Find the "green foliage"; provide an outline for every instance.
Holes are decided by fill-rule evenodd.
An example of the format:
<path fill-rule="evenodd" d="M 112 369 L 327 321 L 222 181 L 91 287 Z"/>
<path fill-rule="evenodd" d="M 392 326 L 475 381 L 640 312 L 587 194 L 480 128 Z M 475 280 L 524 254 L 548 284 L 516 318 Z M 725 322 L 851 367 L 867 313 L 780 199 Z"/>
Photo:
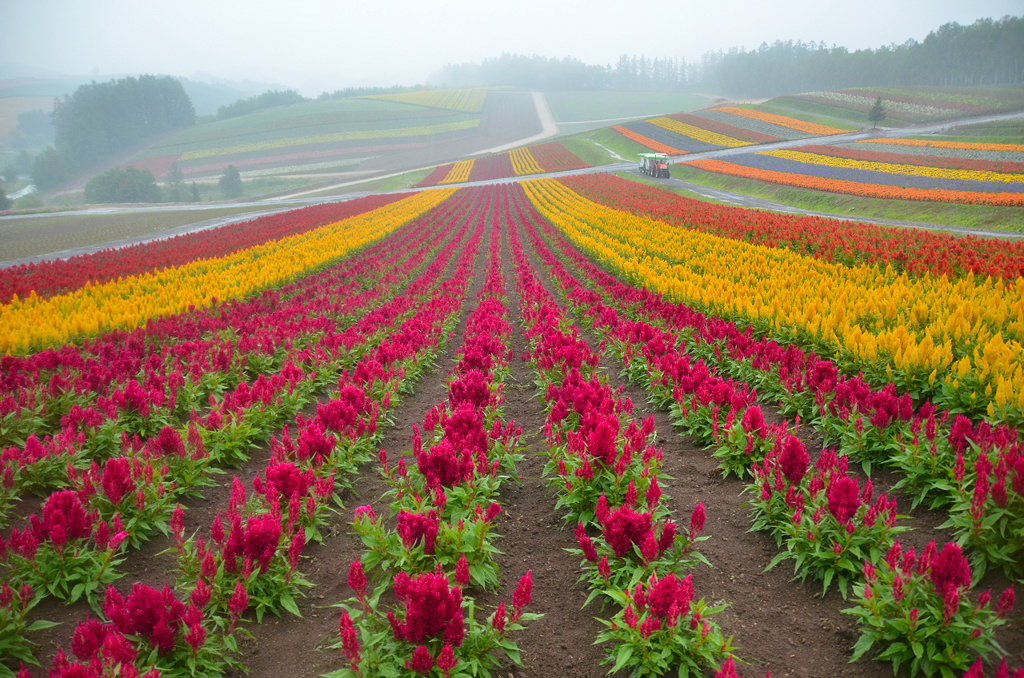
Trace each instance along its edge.
<path fill-rule="evenodd" d="M 18 122 L 17 126 L 11 133 L 10 147 L 14 149 L 35 149 L 44 147 L 54 142 L 55 131 L 49 115 L 39 108 L 18 114 L 17 118 Z"/>
<path fill-rule="evenodd" d="M 904 667 L 906 676 L 941 676 L 951 678 L 962 675 L 978 657 L 986 657 L 991 653 L 1004 654 L 994 635 L 994 629 L 1006 622 L 1003 598 L 992 611 L 988 592 L 976 604 L 968 599 L 965 587 L 951 587 L 945 595 L 938 592 L 929 575 L 929 563 L 915 562 L 913 550 L 903 555 L 896 544 L 894 558 L 892 553 L 876 567 L 865 563 L 865 583 L 856 585 L 856 606 L 841 611 L 856 617 L 861 634 L 854 647 L 851 661 L 855 661 L 874 649 L 876 659 L 891 662 L 895 673 Z M 921 559 L 928 559 L 928 550 Z"/>
<path fill-rule="evenodd" d="M 243 190 L 241 178 L 237 169 L 232 165 L 228 165 L 218 182 L 219 188 L 225 197 L 230 198 L 234 198 L 238 197 L 242 194 Z"/>
<path fill-rule="evenodd" d="M 160 192 L 155 182 L 155 178 L 150 170 L 141 170 L 130 166 L 126 168 L 114 168 L 89 180 L 85 187 L 85 203 L 125 203 L 156 202 L 160 201 Z"/>
<path fill-rule="evenodd" d="M 130 77 L 115 81 L 81 86 L 71 95 L 55 101 L 52 117 L 55 134 L 55 146 L 69 167 L 75 169 L 86 167 L 147 137 L 175 128 L 193 125 L 195 121 L 195 112 L 190 99 L 177 79 L 144 75 L 137 78 Z"/>
<path fill-rule="evenodd" d="M 275 90 L 269 90 L 262 94 L 246 99 L 241 99 L 232 104 L 218 107 L 216 119 L 221 120 L 244 115 L 268 108 L 306 102 L 307 99 L 294 90 L 279 91 Z"/>
<path fill-rule="evenodd" d="M 10 209 L 12 202 L 7 196 L 5 191 L 0 186 L 0 211 Z"/>
<path fill-rule="evenodd" d="M 35 158 L 32 168 L 32 180 L 38 189 L 45 190 L 57 187 L 67 179 L 68 174 L 64 159 L 58 151 L 52 146 L 48 146 Z"/>
<path fill-rule="evenodd" d="M 875 127 L 880 122 L 886 118 L 886 109 L 881 97 L 879 96 L 868 113 L 868 119 Z"/>

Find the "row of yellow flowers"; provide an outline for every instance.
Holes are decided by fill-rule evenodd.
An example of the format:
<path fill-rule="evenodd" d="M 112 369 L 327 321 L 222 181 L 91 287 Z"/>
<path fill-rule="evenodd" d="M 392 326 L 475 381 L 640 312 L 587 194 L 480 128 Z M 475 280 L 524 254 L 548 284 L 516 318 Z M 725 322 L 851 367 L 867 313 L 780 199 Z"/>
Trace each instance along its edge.
<path fill-rule="evenodd" d="M 676 300 L 747 323 L 780 338 L 826 350 L 851 367 L 926 395 L 953 389 L 976 411 L 986 412 L 994 420 L 1020 422 L 1024 411 L 1024 373 L 1022 369 L 1024 326 L 1024 280 L 977 280 L 971 275 L 955 280 L 925 276 L 914 279 L 874 266 L 845 266 L 803 256 L 789 250 L 749 244 L 621 212 L 587 200 L 553 179 L 524 182 L 524 188 L 536 208 L 580 249 L 629 280 Z"/>
<path fill-rule="evenodd" d="M 151 318 L 183 312 L 191 306 L 198 308 L 209 306 L 213 299 L 223 301 L 245 296 L 258 290 L 275 286 L 326 264 L 387 235 L 448 198 L 455 188 L 420 192 L 382 207 L 308 232 L 250 248 L 218 258 L 203 260 L 99 285 L 87 285 L 71 293 L 42 299 L 34 295 L 0 307 L 0 354 L 20 353 L 113 329 L 129 329 L 143 325 Z"/>
<path fill-rule="evenodd" d="M 1024 152 L 1024 144 L 981 143 L 977 142 L 961 142 L 940 140 L 918 139 L 895 138 L 893 139 L 871 139 L 854 142 L 861 143 L 882 144 L 931 148 L 940 148 L 964 150 L 996 151 L 1005 152 Z"/>
<path fill-rule="evenodd" d="M 513 170 L 516 175 L 540 174 L 544 172 L 543 168 L 538 164 L 529 149 L 524 147 L 511 150 L 510 155 Z"/>
<path fill-rule="evenodd" d="M 369 139 L 424 136 L 471 129 L 479 125 L 479 119 L 461 121 L 431 125 L 426 125 L 388 129 L 362 130 L 283 138 L 221 147 L 200 149 L 184 152 L 178 160 L 184 161 L 216 156 L 270 150 L 302 145 L 336 143 Z"/>
<path fill-rule="evenodd" d="M 439 182 L 440 184 L 453 183 L 459 183 L 467 181 L 474 164 L 474 159 L 456 162 L 444 179 Z"/>
<path fill-rule="evenodd" d="M 480 112 L 485 102 L 488 90 L 484 88 L 464 88 L 462 89 L 453 89 L 431 90 L 379 95 L 368 95 L 362 98 L 383 100 L 428 107 L 474 113 Z"/>
<path fill-rule="evenodd" d="M 943 168 L 860 160 L 829 156 L 800 151 L 778 150 L 774 151 L 765 151 L 758 154 L 801 162 L 840 168 L 866 170 L 888 173 L 946 179 L 1001 182 L 1008 183 L 1024 182 L 1024 174 L 1015 174 L 976 170 Z"/>
<path fill-rule="evenodd" d="M 646 121 L 672 132 L 698 140 L 709 144 L 726 147 L 737 147 L 750 145 L 748 142 L 683 123 L 668 117 L 660 117 Z"/>
<path fill-rule="evenodd" d="M 772 114 L 756 110 L 733 107 L 721 107 L 714 110 L 765 122 L 814 135 L 830 135 L 847 133 L 848 130 L 841 129 L 800 120 L 786 116 Z"/>

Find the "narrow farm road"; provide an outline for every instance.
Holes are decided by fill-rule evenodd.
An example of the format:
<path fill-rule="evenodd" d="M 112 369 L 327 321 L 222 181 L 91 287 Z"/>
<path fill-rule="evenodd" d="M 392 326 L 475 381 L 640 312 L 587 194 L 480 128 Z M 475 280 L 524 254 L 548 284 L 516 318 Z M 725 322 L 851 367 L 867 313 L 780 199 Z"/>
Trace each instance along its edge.
<path fill-rule="evenodd" d="M 135 213 L 174 210 L 196 211 L 244 206 L 267 206 L 266 210 L 200 221 L 153 235 L 104 243 L 99 245 L 58 251 L 38 256 L 0 261 L 0 268 L 59 259 L 163 239 L 183 234 L 201 231 L 313 204 L 349 200 L 373 193 L 394 193 L 407 190 L 359 192 L 328 196 L 309 196 L 310 191 L 254 202 L 146 207 L 106 207 L 72 211 L 69 216 Z M 792 148 L 819 143 L 841 143 L 876 138 L 898 138 L 936 133 L 957 126 L 1024 117 L 1024 110 L 1012 113 L 982 116 L 902 128 L 878 128 L 827 137 L 816 137 L 776 142 L 749 147 L 730 148 L 672 157 L 673 161 L 725 158 L 744 153 Z M 743 207 L 804 215 L 817 216 L 907 228 L 913 228 L 1011 240 L 1024 239 L 1024 233 L 994 231 L 937 225 L 923 222 L 879 219 L 854 215 L 816 212 L 721 189 L 716 189 L 674 178 L 661 181 L 684 188 L 705 197 Z M 477 153 L 499 152 L 552 137 L 559 132 L 543 92 L 532 92 L 543 132 L 528 138 Z M 590 173 L 636 172 L 636 165 L 631 160 L 588 168 L 547 173 L 541 176 L 548 178 Z M 450 188 L 517 182 L 534 177 L 516 176 L 502 179 L 445 185 Z M 327 188 L 316 189 L 317 193 L 358 184 L 364 180 L 355 180 Z M 377 180 L 396 176 L 402 172 L 373 177 Z M 0 224 L 6 219 L 26 217 L 0 217 Z M 53 215 L 41 212 L 40 217 Z"/>

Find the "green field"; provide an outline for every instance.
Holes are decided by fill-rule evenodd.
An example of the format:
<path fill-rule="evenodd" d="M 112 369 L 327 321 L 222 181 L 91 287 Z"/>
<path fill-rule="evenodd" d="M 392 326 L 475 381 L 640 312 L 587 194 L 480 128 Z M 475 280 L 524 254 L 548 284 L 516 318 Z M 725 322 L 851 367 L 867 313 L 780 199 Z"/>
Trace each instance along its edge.
<path fill-rule="evenodd" d="M 941 134 L 934 134 L 923 137 L 908 137 L 935 140 L 942 140 L 977 143 L 995 143 L 1024 145 L 1024 117 L 969 125 L 962 125 L 950 127 Z"/>
<path fill-rule="evenodd" d="M 329 133 L 384 131 L 411 127 L 430 126 L 478 120 L 478 115 L 369 99 L 342 99 L 271 108 L 250 114 L 195 126 L 181 131 L 152 146 L 144 155 L 148 157 L 168 155 L 203 149 L 237 146 L 241 144 L 293 138 L 297 139 Z"/>
<path fill-rule="evenodd" d="M 142 237 L 177 227 L 219 217 L 266 210 L 267 206 L 243 207 L 202 210 L 158 211 L 121 214 L 58 214 L 49 216 L 14 218 L 0 220 L 0 239 L 4 243 L 0 249 L 0 261 L 24 258 L 74 248 L 91 246 L 123 239 Z"/>
<path fill-rule="evenodd" d="M 634 119 L 693 110 L 708 105 L 708 99 L 692 93 L 638 92 L 573 92 L 545 92 L 551 111 L 561 131 L 567 134 L 571 134 L 608 126 L 620 120 Z"/>
<path fill-rule="evenodd" d="M 600 166 L 624 161 L 635 162 L 640 154 L 649 150 L 637 143 L 627 139 L 617 132 L 607 128 L 601 128 L 558 139 L 567 148 L 585 162 L 592 166 Z M 614 157 L 613 152 L 621 157 Z"/>
<path fill-rule="evenodd" d="M 676 164 L 671 171 L 674 177 L 706 186 L 757 197 L 786 205 L 819 212 L 859 217 L 911 221 L 940 225 L 1003 231 L 1024 232 L 1024 223 L 1021 218 L 1021 208 L 900 200 L 875 199 L 796 188 L 708 172 L 689 166 Z"/>

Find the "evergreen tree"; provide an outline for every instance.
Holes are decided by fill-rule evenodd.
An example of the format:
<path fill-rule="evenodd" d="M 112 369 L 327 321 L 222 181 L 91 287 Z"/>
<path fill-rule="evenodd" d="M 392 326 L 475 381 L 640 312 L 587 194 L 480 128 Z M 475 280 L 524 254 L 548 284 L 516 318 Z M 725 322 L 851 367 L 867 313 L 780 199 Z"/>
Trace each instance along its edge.
<path fill-rule="evenodd" d="M 873 123 L 873 127 L 877 127 L 878 123 L 885 119 L 886 115 L 886 109 L 880 95 L 868 113 L 868 120 Z"/>
<path fill-rule="evenodd" d="M 218 183 L 220 189 L 226 198 L 235 198 L 241 196 L 243 191 L 242 183 L 240 175 L 237 169 L 232 165 L 228 165 Z"/>

